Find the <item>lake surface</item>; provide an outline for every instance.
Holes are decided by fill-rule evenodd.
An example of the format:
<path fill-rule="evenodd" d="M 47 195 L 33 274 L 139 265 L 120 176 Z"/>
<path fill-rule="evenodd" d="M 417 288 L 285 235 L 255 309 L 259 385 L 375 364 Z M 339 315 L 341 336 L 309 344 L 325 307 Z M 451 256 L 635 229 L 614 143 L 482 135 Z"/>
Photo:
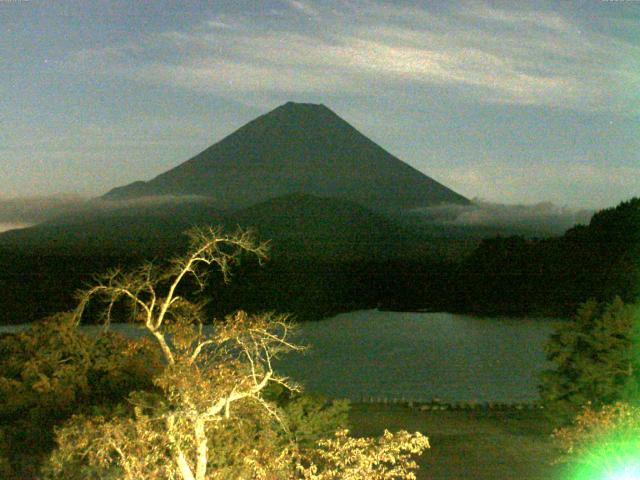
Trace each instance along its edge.
<path fill-rule="evenodd" d="M 545 359 L 543 347 L 552 330 L 554 321 L 546 319 L 483 318 L 443 313 L 411 313 L 368 310 L 341 314 L 323 321 L 302 323 L 298 328 L 296 341 L 311 346 L 306 352 L 293 354 L 278 363 L 278 370 L 305 385 L 306 390 L 337 398 L 429 401 L 436 398 L 446 402 L 532 402 L 538 399 L 537 387 L 539 373 L 550 366 Z M 132 333 L 129 325 L 113 325 L 118 329 L 125 329 Z M 0 331 L 13 329 L 5 326 Z"/>
<path fill-rule="evenodd" d="M 312 347 L 306 353 L 293 356 L 282 364 L 282 370 L 295 379 L 304 379 L 308 390 L 334 397 L 357 399 L 374 397 L 379 398 L 428 401 L 435 397 L 447 402 L 469 401 L 488 402 L 532 402 L 538 399 L 537 387 L 539 372 L 551 366 L 546 362 L 543 347 L 553 328 L 554 321 L 542 319 L 510 319 L 483 318 L 443 313 L 410 313 L 370 310 L 346 313 L 320 322 L 303 324 L 299 334 L 300 341 Z"/>

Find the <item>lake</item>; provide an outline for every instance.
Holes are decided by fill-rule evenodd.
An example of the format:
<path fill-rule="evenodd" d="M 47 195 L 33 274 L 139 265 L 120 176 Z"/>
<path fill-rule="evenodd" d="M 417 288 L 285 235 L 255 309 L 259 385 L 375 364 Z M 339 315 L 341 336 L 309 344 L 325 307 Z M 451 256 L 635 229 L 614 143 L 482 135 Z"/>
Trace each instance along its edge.
<path fill-rule="evenodd" d="M 538 374 L 550 365 L 546 362 L 543 347 L 553 328 L 554 320 L 532 319 L 484 318 L 444 313 L 411 313 L 368 310 L 342 314 L 320 322 L 303 324 L 298 335 L 301 342 L 312 346 L 306 353 L 293 356 L 282 364 L 282 370 L 293 378 L 304 380 L 308 390 L 334 397 L 357 399 L 374 397 L 379 398 L 428 401 L 435 397 L 445 402 L 475 401 L 482 402 L 531 402 L 537 400 Z"/>
<path fill-rule="evenodd" d="M 305 352 L 293 354 L 277 363 L 279 371 L 303 383 L 308 391 L 339 398 L 427 401 L 437 398 L 444 402 L 489 402 L 512 403 L 537 401 L 538 374 L 550 365 L 545 360 L 543 347 L 552 330 L 554 321 L 549 319 L 484 318 L 444 313 L 413 313 L 368 310 L 345 313 L 322 321 L 299 324 L 296 340 L 311 347 Z M 129 325 L 114 325 L 116 329 L 132 330 Z M 4 325 L 0 331 L 14 329 Z"/>

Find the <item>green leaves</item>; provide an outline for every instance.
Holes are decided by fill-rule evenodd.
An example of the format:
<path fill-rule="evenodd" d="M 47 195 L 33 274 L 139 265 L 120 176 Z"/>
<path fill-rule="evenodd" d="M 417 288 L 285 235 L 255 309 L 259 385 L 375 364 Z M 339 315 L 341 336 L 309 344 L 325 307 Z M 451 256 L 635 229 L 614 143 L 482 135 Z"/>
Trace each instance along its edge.
<path fill-rule="evenodd" d="M 639 376 L 636 333 L 638 316 L 638 306 L 626 305 L 617 297 L 611 303 L 603 305 L 591 300 L 582 305 L 573 319 L 559 325 L 546 346 L 547 358 L 555 364 L 556 368 L 543 373 L 540 393 L 544 404 L 551 418 L 559 424 L 565 424 L 576 415 L 588 401 L 595 406 L 606 404 L 625 398 L 632 392 L 636 391 Z"/>
<path fill-rule="evenodd" d="M 70 314 L 59 314 L 34 325 L 29 329 L 18 334 L 4 336 L 0 341 L 0 428 L 4 428 L 11 448 L 8 461 L 15 464 L 15 477 L 31 478 L 21 468 L 35 469 L 34 465 L 19 465 L 20 452 L 29 452 L 31 456 L 29 463 L 37 465 L 38 458 L 53 447 L 53 430 L 73 414 L 85 411 L 113 412 L 118 402 L 123 402 L 132 389 L 152 389 L 151 378 L 160 365 L 158 349 L 147 340 L 133 341 L 113 332 L 105 332 L 92 336 L 81 331 Z"/>

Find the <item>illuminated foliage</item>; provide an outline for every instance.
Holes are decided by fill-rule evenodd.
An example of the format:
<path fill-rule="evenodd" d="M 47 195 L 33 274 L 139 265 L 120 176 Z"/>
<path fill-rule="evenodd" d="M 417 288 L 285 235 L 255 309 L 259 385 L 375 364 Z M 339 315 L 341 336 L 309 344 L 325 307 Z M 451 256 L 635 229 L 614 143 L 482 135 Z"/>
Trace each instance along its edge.
<path fill-rule="evenodd" d="M 0 339 L 0 427 L 3 431 L 5 464 L 10 465 L 16 478 L 28 478 L 35 474 L 41 460 L 54 446 L 53 429 L 74 413 L 99 409 L 108 410 L 127 397 L 128 393 L 136 389 L 152 388 L 151 377 L 162 368 L 157 348 L 147 340 L 133 341 L 117 333 L 104 331 L 94 336 L 81 332 L 70 314 L 58 314 L 35 324 L 23 332 L 3 335 Z"/>
<path fill-rule="evenodd" d="M 317 440 L 332 436 L 337 430 L 347 428 L 349 404 L 348 400 L 337 400 L 327 401 L 320 398 L 304 394 L 293 393 L 286 400 L 278 402 L 283 410 L 283 417 L 288 431 L 297 445 L 306 448 L 314 446 Z"/>
<path fill-rule="evenodd" d="M 349 478 L 411 478 L 416 465 L 409 457 L 428 448 L 427 439 L 419 434 L 387 434 L 379 440 L 349 438 L 343 430 L 338 431 L 334 440 L 320 441 L 317 451 L 309 447 L 330 426 L 337 426 L 345 409 L 340 404 L 322 405 L 296 395 L 281 403 L 273 395 L 272 385 L 294 392 L 300 388 L 274 370 L 273 360 L 284 353 L 303 349 L 290 341 L 291 325 L 285 316 L 271 314 L 249 315 L 241 311 L 205 326 L 204 302 L 189 301 L 184 293 L 184 282 L 188 279 L 201 290 L 206 282 L 207 267 L 216 265 L 226 280 L 230 275 L 230 269 L 245 251 L 264 259 L 267 246 L 255 242 L 246 232 L 226 237 L 214 229 L 192 230 L 190 251 L 162 270 L 149 263 L 131 272 L 113 271 L 98 279 L 98 283 L 81 293 L 75 317 L 79 321 L 92 299 L 105 300 L 104 320 L 109 322 L 123 299 L 130 306 L 131 320 L 142 324 L 154 340 L 163 357 L 163 366 L 153 377 L 153 388 L 132 392 L 126 405 L 108 415 L 76 415 L 56 432 L 57 447 L 45 469 L 46 478 L 85 479 L 180 479 L 184 480 L 245 479 L 283 480 L 297 478 L 311 479 Z M 345 474 L 336 476 L 341 468 Z"/>
<path fill-rule="evenodd" d="M 365 479 L 369 480 L 416 479 L 414 472 L 418 467 L 411 455 L 420 454 L 430 446 L 427 438 L 419 433 L 411 434 L 403 431 L 393 434 L 386 430 L 381 438 L 353 438 L 348 436 L 348 430 L 340 430 L 335 433 L 335 437 L 319 441 L 318 447 L 312 454 L 312 459 L 309 466 L 298 465 L 298 469 L 304 480 L 356 480 Z"/>

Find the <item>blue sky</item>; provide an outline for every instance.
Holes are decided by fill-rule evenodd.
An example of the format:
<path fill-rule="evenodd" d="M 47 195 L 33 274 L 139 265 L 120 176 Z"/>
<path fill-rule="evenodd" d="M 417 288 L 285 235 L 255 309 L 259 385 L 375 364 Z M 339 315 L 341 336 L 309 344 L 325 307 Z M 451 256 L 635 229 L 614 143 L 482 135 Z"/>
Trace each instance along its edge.
<path fill-rule="evenodd" d="M 391 2 L 331 0 L 173 2 L 157 1 L 76 1 L 0 0 L 0 119 L 0 198 L 71 193 L 98 195 L 133 180 L 148 179 L 184 161 L 253 118 L 289 100 L 325 104 L 366 135 L 412 166 L 468 197 L 507 203 L 551 202 L 576 207 L 605 207 L 640 193 L 640 1 L 497 2 Z"/>

